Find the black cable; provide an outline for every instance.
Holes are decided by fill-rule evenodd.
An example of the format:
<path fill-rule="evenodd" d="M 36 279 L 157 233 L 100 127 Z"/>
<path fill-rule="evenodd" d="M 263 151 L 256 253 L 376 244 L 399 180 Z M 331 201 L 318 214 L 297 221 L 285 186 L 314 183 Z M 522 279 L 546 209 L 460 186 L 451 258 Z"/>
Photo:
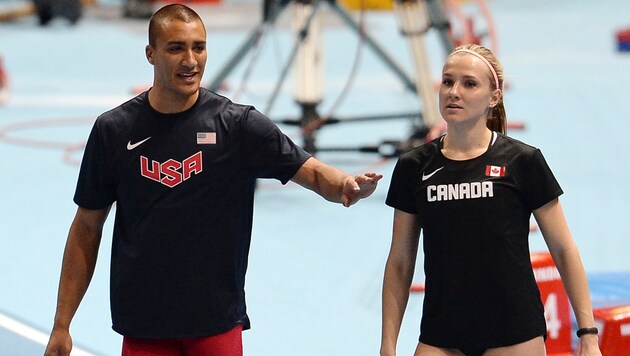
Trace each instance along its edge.
<path fill-rule="evenodd" d="M 292 66 L 296 57 L 300 44 L 304 41 L 308 33 L 308 30 L 313 19 L 317 13 L 319 9 L 319 0 L 314 0 L 312 4 L 312 12 L 310 13 L 301 29 L 298 33 L 298 37 L 299 38 L 295 39 L 294 45 L 287 61 L 282 69 L 280 76 L 275 86 L 272 94 L 268 100 L 265 111 L 264 112 L 268 114 L 271 110 L 279 93 L 282 86 L 287 75 L 289 70 Z"/>
<path fill-rule="evenodd" d="M 366 0 L 360 0 L 360 9 L 358 25 L 359 31 L 359 41 L 355 52 L 355 56 L 351 70 L 343 89 L 327 113 L 324 117 L 328 119 L 332 118 L 347 96 L 357 74 L 362 57 L 363 49 L 365 42 L 365 23 L 364 19 L 365 15 L 365 4 Z"/>
<path fill-rule="evenodd" d="M 244 71 L 242 78 L 236 91 L 235 91 L 233 100 L 238 101 L 241 94 L 245 92 L 249 80 L 253 72 L 254 66 L 257 62 L 259 56 L 263 49 L 263 42 L 275 26 L 277 17 L 279 16 L 278 12 L 282 8 L 286 7 L 288 3 L 288 0 L 265 0 L 263 3 L 263 21 L 260 32 L 257 34 L 258 36 L 252 45 L 255 46 L 254 51 Z"/>

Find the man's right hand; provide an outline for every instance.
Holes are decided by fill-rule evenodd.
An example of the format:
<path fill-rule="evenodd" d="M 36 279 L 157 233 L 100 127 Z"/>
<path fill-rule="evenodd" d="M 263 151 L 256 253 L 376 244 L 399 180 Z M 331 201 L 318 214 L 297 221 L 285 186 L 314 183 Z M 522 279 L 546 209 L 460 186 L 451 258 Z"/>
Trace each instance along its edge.
<path fill-rule="evenodd" d="M 53 329 L 47 346 L 45 351 L 44 356 L 69 356 L 72 348 L 72 340 L 70 334 L 68 330 L 57 330 Z"/>

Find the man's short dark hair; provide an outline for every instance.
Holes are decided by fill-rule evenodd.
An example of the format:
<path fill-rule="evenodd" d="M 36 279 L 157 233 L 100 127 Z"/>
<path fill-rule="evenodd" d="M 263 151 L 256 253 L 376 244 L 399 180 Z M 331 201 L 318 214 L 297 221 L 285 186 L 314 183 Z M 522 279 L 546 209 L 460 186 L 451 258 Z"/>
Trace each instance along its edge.
<path fill-rule="evenodd" d="M 200 16 L 192 9 L 182 4 L 169 4 L 156 11 L 151 18 L 149 24 L 148 37 L 149 45 L 155 46 L 161 25 L 166 21 L 175 20 L 179 20 L 188 23 L 195 21 L 203 22 Z"/>

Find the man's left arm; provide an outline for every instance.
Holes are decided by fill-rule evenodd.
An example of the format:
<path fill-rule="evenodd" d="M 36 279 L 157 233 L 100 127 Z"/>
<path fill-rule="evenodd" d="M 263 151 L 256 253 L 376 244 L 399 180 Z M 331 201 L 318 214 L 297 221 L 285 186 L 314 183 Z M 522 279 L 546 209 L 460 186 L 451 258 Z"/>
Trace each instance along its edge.
<path fill-rule="evenodd" d="M 333 202 L 342 203 L 345 207 L 349 207 L 361 199 L 369 196 L 375 191 L 378 181 L 382 178 L 381 174 L 371 172 L 360 175 L 352 176 L 336 168 L 322 162 L 313 157 L 311 157 L 303 164 L 292 179 L 296 183 L 315 192 L 323 197 L 327 200 Z"/>

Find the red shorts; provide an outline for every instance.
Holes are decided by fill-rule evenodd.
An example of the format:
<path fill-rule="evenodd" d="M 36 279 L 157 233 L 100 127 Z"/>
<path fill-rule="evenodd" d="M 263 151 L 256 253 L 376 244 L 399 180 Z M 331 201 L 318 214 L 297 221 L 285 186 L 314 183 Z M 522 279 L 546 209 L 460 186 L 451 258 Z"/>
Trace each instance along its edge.
<path fill-rule="evenodd" d="M 239 324 L 229 331 L 221 334 L 206 337 L 190 338 L 168 339 L 146 339 L 123 337 L 122 356 L 181 356 L 185 355 L 206 356 L 243 356 L 242 339 L 242 324 Z"/>

